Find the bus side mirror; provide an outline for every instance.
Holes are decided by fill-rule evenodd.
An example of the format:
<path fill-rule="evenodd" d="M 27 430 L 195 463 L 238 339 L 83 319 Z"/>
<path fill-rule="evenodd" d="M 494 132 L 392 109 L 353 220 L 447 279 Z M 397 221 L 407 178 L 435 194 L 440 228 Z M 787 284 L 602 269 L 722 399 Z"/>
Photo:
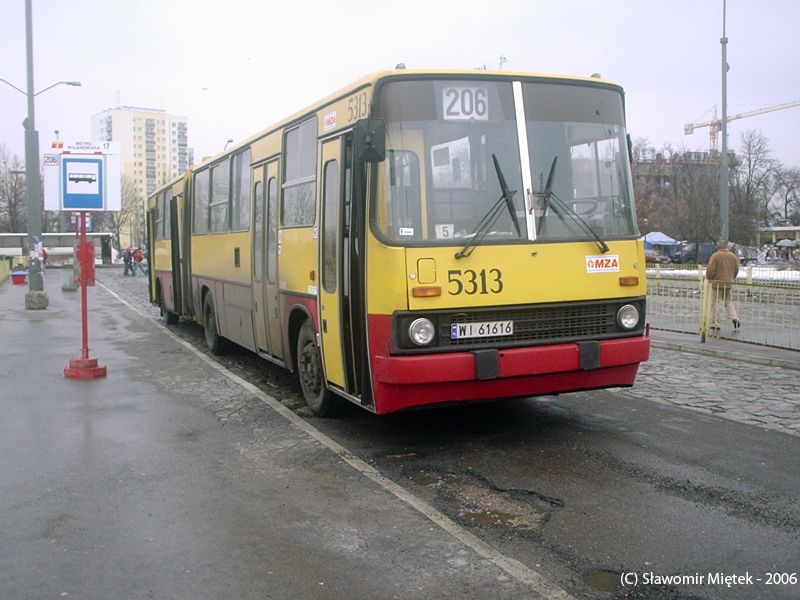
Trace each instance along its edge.
<path fill-rule="evenodd" d="M 383 162 L 385 159 L 385 144 L 386 128 L 384 119 L 373 118 L 360 120 L 356 122 L 357 153 L 358 160 L 362 162 Z"/>

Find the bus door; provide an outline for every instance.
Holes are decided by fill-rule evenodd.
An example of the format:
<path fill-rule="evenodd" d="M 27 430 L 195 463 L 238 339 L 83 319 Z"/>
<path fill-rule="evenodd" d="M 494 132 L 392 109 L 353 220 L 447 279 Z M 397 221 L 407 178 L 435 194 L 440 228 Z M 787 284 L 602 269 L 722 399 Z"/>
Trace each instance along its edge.
<path fill-rule="evenodd" d="M 253 168 L 252 179 L 254 204 L 253 231 L 253 271 L 254 314 L 256 333 L 256 342 L 259 350 L 279 359 L 283 358 L 283 351 L 278 300 L 277 257 L 277 215 L 279 162 L 277 159 Z"/>
<path fill-rule="evenodd" d="M 147 280 L 148 278 L 149 296 L 153 301 L 157 301 L 155 282 L 156 275 L 155 268 L 155 242 L 157 238 L 156 233 L 156 213 L 158 205 L 156 200 L 156 206 L 147 210 L 146 217 L 146 244 L 149 266 Z"/>
<path fill-rule="evenodd" d="M 181 251 L 180 253 L 179 227 L 180 217 L 179 212 L 182 196 L 176 195 L 170 198 L 168 207 L 169 213 L 170 242 L 171 246 L 172 266 L 172 296 L 174 311 L 178 315 L 183 314 L 182 296 Z M 151 264 L 154 259 L 150 258 Z"/>
<path fill-rule="evenodd" d="M 324 142 L 322 149 L 321 217 L 320 221 L 318 270 L 319 274 L 320 329 L 324 364 L 328 381 L 354 396 L 359 396 L 359 385 L 356 373 L 356 355 L 354 351 L 354 331 L 361 327 L 360 319 L 351 314 L 351 283 L 352 261 L 358 258 L 351 250 L 350 236 L 351 230 L 351 211 L 353 164 L 353 150 L 352 133 Z"/>

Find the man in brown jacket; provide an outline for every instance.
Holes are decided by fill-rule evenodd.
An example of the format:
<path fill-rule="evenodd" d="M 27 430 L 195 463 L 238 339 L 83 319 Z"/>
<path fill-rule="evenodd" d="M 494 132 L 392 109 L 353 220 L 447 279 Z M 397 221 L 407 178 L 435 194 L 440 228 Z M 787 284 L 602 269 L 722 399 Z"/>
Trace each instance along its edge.
<path fill-rule="evenodd" d="M 729 250 L 727 241 L 721 239 L 716 243 L 717 251 L 711 257 L 706 270 L 706 278 L 711 282 L 712 296 L 711 318 L 712 322 L 711 329 L 720 329 L 720 302 L 724 303 L 725 308 L 732 320 L 735 329 L 739 328 L 740 324 L 736 310 L 732 300 L 731 285 L 738 273 L 739 265 L 737 257 Z"/>

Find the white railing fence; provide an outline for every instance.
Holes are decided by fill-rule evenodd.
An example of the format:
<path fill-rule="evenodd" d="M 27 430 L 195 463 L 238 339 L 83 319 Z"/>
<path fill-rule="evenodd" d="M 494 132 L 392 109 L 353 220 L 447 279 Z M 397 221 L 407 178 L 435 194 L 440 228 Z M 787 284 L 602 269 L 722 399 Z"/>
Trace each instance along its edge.
<path fill-rule="evenodd" d="M 756 344 L 800 351 L 800 271 L 789 268 L 763 267 L 751 266 L 741 269 L 738 277 L 731 287 L 731 294 L 741 325 L 737 329 L 721 305 L 720 330 L 711 329 L 710 314 L 712 298 L 710 282 L 705 279 L 702 266 L 669 265 L 647 265 L 648 322 L 653 329 L 695 334 L 705 337 L 718 337 Z"/>

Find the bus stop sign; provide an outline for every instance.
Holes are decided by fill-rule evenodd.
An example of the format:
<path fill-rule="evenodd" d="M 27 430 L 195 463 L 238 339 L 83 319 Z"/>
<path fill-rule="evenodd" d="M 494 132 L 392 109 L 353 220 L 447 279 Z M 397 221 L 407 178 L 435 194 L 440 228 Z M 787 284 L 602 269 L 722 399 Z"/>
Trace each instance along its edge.
<path fill-rule="evenodd" d="M 121 187 L 120 142 L 68 142 L 56 141 L 51 143 L 51 148 L 45 151 L 43 159 L 45 191 L 45 210 L 80 212 L 87 211 L 117 211 L 121 209 Z"/>

